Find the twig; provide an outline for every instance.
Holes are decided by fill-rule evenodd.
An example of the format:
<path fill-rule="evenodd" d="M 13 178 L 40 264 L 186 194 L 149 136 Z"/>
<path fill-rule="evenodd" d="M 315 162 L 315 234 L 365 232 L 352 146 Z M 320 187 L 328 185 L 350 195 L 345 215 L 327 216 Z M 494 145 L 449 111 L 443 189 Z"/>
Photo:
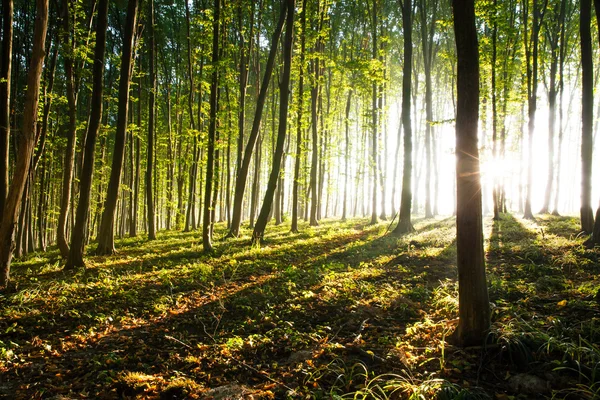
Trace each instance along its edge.
<path fill-rule="evenodd" d="M 165 338 L 176 342 L 180 344 L 189 349 L 193 349 L 193 347 L 182 341 L 174 337 L 167 335 L 165 335 Z"/>

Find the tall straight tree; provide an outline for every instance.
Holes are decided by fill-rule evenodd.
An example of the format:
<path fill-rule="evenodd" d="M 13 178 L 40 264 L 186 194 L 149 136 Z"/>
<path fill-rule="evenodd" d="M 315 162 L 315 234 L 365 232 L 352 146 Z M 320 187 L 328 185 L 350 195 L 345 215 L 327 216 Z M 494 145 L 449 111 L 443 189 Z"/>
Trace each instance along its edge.
<path fill-rule="evenodd" d="M 372 196 L 371 224 L 375 224 L 378 222 L 377 209 L 377 177 L 378 167 L 377 163 L 378 143 L 377 137 L 378 133 L 378 115 L 379 111 L 378 106 L 378 92 L 379 86 L 378 82 L 374 78 L 372 85 L 372 123 L 371 154 L 371 165 L 373 181 Z M 372 56 L 374 61 L 378 59 L 378 44 L 377 40 L 378 18 L 378 0 L 373 0 L 372 29 Z"/>
<path fill-rule="evenodd" d="M 432 172 L 432 146 L 436 146 L 433 142 L 433 97 L 432 70 L 434 61 L 436 54 L 435 37 L 435 33 L 437 18 L 438 4 L 437 0 L 430 1 L 420 0 L 419 10 L 424 71 L 425 75 L 425 107 L 426 111 L 425 142 L 426 163 L 425 170 L 425 217 L 430 218 L 434 216 L 432 208 L 431 178 Z"/>
<path fill-rule="evenodd" d="M 117 121 L 111 170 L 98 237 L 98 245 L 96 254 L 109 255 L 115 253 L 114 238 L 114 223 L 125 153 L 130 86 L 132 66 L 132 56 L 134 48 L 134 35 L 136 24 L 138 0 L 129 0 L 128 5 L 127 16 L 124 34 L 119 85 L 118 102 Z"/>
<path fill-rule="evenodd" d="M 586 241 L 586 245 L 590 247 L 600 244 L 600 205 L 597 209 L 591 237 Z M 600 21 L 600 0 L 594 0 L 594 5 L 596 17 L 597 21 Z M 600 25 L 598 25 L 598 36 L 600 39 Z M 592 101 L 593 103 L 593 96 Z"/>
<path fill-rule="evenodd" d="M 19 213 L 19 209 L 31 163 L 36 137 L 40 84 L 45 56 L 45 47 L 48 19 L 49 0 L 36 0 L 36 9 L 35 24 L 29 68 L 27 78 L 27 88 L 25 99 L 23 115 L 22 132 L 17 144 L 17 160 L 0 221 L 0 288 L 4 288 L 9 284 L 10 276 L 10 268 L 14 247 L 14 240 L 13 236 Z"/>
<path fill-rule="evenodd" d="M 554 181 L 556 160 L 555 159 L 555 142 L 556 130 L 557 102 L 559 87 L 558 73 L 560 57 L 560 35 L 562 27 L 565 23 L 566 5 L 567 0 L 556 0 L 551 9 L 550 19 L 546 25 L 546 35 L 549 53 L 549 84 L 547 85 L 549 110 L 548 119 L 548 172 L 544 202 L 540 213 L 550 213 L 550 204 Z"/>
<path fill-rule="evenodd" d="M 79 202 L 77 206 L 75 221 L 71 236 L 71 244 L 65 269 L 81 268 L 85 266 L 83 258 L 85 246 L 86 230 L 88 224 L 93 175 L 95 160 L 95 145 L 101 122 L 103 102 L 103 84 L 107 28 L 108 24 L 108 6 L 109 0 L 100 0 L 98 7 L 98 16 L 96 24 L 96 43 L 94 55 L 93 74 L 92 78 L 93 88 L 91 102 L 91 113 L 88 125 L 85 144 L 82 170 L 80 178 L 80 191 Z M 129 0 L 126 32 L 132 31 L 135 24 L 135 15 L 137 8 L 137 0 Z M 130 21 L 130 12 L 134 14 L 133 21 Z M 123 43 L 127 46 L 127 37 Z"/>
<path fill-rule="evenodd" d="M 412 138 L 411 115 L 411 96 L 412 74 L 412 16 L 413 12 L 411 0 L 399 0 L 400 6 L 402 13 L 404 41 L 402 107 L 401 116 L 401 121 L 404 132 L 404 156 L 401 201 L 398 224 L 394 230 L 394 234 L 401 234 L 414 231 L 411 219 L 412 197 Z M 399 136 L 398 140 L 402 140 Z"/>
<path fill-rule="evenodd" d="M 594 217 L 591 205 L 592 158 L 593 152 L 593 127 L 594 119 L 593 112 L 594 102 L 593 95 L 594 85 L 591 30 L 591 0 L 580 0 L 580 28 L 582 79 L 582 130 L 581 153 L 582 170 L 581 193 L 581 206 L 580 210 L 581 224 L 582 231 L 588 233 L 593 233 Z"/>
<path fill-rule="evenodd" d="M 300 69 L 298 83 L 297 108 L 296 137 L 296 154 L 294 170 L 294 176 L 292 192 L 292 209 L 291 232 L 298 233 L 298 217 L 299 195 L 300 166 L 302 161 L 302 133 L 303 125 L 302 125 L 304 97 L 304 71 L 306 44 L 306 12 L 307 0 L 302 1 L 301 21 L 300 58 L 299 67 Z"/>
<path fill-rule="evenodd" d="M 146 190 L 148 233 L 148 240 L 156 240 L 155 215 L 153 171 L 154 159 L 154 153 L 155 119 L 156 75 L 155 66 L 155 57 L 154 0 L 148 0 L 149 12 L 149 20 L 148 29 L 149 41 L 148 45 L 149 63 L 149 77 L 151 86 L 148 97 L 149 109 L 148 131 L 147 140 L 147 163 L 145 180 L 146 182 Z"/>
<path fill-rule="evenodd" d="M 2 37 L 2 55 L 0 65 L 0 210 L 4 210 L 5 203 L 8 192 L 9 178 L 9 148 L 10 126 L 11 75 L 12 65 L 13 29 L 13 0 L 2 0 L 2 18 L 3 22 Z"/>
<path fill-rule="evenodd" d="M 534 218 L 532 211 L 531 201 L 533 188 L 533 137 L 535 129 L 535 125 L 537 108 L 537 102 L 539 50 L 539 36 L 548 0 L 538 0 L 533 0 L 530 8 L 529 0 L 523 0 L 522 4 L 523 16 L 523 23 L 525 46 L 527 73 L 528 120 L 528 156 L 527 179 L 524 212 L 524 218 L 530 219 Z M 531 11 L 532 17 L 532 25 L 528 26 L 529 15 Z M 545 2 L 540 6 L 540 1 Z"/>
<path fill-rule="evenodd" d="M 259 134 L 262 116 L 267 95 L 270 81 L 274 67 L 280 38 L 286 18 L 287 7 L 285 0 L 283 0 L 278 22 L 272 37 L 270 50 L 265 68 L 265 72 L 257 100 L 254 119 L 250 134 L 245 148 L 241 166 L 236 177 L 235 190 L 231 225 L 228 237 L 238 237 L 241 223 L 243 200 L 251 159 Z"/>
<path fill-rule="evenodd" d="M 67 145 L 64 157 L 61 203 L 58 221 L 57 232 L 57 243 L 61 254 L 63 258 L 67 258 L 69 253 L 69 248 L 67 240 L 67 218 L 70 210 L 75 157 L 75 148 L 77 137 L 77 125 L 75 83 L 73 59 L 75 38 L 71 36 L 72 27 L 71 22 L 73 16 L 70 9 L 74 6 L 70 0 L 63 0 L 63 46 L 66 54 L 63 54 L 67 96 L 69 121 L 67 133 Z"/>
<path fill-rule="evenodd" d="M 457 53 L 457 104 L 456 127 L 457 231 L 457 261 L 459 285 L 459 323 L 451 339 L 460 346 L 478 345 L 483 343 L 490 326 L 490 312 L 486 279 L 483 243 L 482 218 L 482 203 L 478 141 L 479 95 L 479 58 L 477 32 L 475 18 L 474 0 L 453 0 L 454 27 Z"/>
<path fill-rule="evenodd" d="M 219 35 L 220 23 L 220 4 L 221 0 L 214 0 L 213 29 L 212 62 L 212 73 L 210 93 L 210 107 L 206 171 L 205 190 L 203 216 L 203 228 L 202 232 L 203 246 L 204 250 L 208 252 L 213 250 L 212 241 L 211 222 L 212 214 L 211 201 L 213 181 L 215 178 L 214 169 L 215 159 L 215 141 L 217 126 L 218 92 L 219 75 L 218 66 L 220 58 L 219 49 L 220 33 Z"/>
<path fill-rule="evenodd" d="M 264 233 L 269 217 L 278 180 L 280 174 L 287 129 L 290 87 L 293 40 L 293 35 L 295 0 L 285 0 L 287 5 L 286 30 L 283 45 L 283 60 L 284 64 L 281 79 L 280 94 L 279 124 L 275 151 L 273 157 L 273 163 L 264 199 L 253 233 L 253 241 L 259 241 L 263 239 Z"/>

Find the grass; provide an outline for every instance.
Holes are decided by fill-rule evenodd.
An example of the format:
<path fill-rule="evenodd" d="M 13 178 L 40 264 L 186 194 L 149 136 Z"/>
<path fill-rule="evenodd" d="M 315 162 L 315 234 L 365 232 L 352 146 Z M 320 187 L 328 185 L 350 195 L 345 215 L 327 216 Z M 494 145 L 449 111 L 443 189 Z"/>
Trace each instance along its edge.
<path fill-rule="evenodd" d="M 210 257 L 202 252 L 200 233 L 160 232 L 157 241 L 149 242 L 142 237 L 117 240 L 118 255 L 110 257 L 89 257 L 87 270 L 64 273 L 56 250 L 30 256 L 13 264 L 16 293 L 0 296 L 0 397 L 25 399 L 64 396 L 68 398 L 200 398 L 209 397 L 426 399 L 597 398 L 600 394 L 600 322 L 596 294 L 600 288 L 598 251 L 584 249 L 575 218 L 541 217 L 532 223 L 507 215 L 495 223 L 486 220 L 487 271 L 494 320 L 488 346 L 474 349 L 456 349 L 444 341 L 455 326 L 457 315 L 454 218 L 416 220 L 416 232 L 399 238 L 386 234 L 387 223 L 370 226 L 367 220 L 325 221 L 315 229 L 301 224 L 301 234 L 289 234 L 289 225 L 270 226 L 263 247 L 249 247 L 250 231 L 244 231 L 241 238 L 224 241 L 225 227 L 217 224 L 215 251 Z M 526 373 L 549 383 L 547 393 L 516 392 L 511 378 Z"/>

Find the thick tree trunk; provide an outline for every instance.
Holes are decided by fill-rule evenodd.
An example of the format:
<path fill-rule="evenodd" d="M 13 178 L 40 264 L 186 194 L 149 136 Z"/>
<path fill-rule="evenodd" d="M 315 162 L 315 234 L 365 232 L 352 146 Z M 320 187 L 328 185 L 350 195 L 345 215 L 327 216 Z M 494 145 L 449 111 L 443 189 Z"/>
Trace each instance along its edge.
<path fill-rule="evenodd" d="M 456 41 L 458 66 L 457 71 L 457 100 L 456 140 L 457 212 L 457 261 L 459 285 L 459 323 L 452 337 L 453 341 L 460 346 L 481 345 L 484 341 L 490 326 L 490 312 L 485 271 L 482 225 L 482 204 L 478 144 L 477 138 L 479 103 L 479 65 L 477 31 L 475 21 L 474 0 L 453 0 L 454 26 Z"/>
<path fill-rule="evenodd" d="M 128 6 L 128 11 L 123 48 L 121 58 L 121 67 L 119 85 L 117 123 L 115 135 L 113 156 L 110 176 L 98 238 L 98 245 L 96 253 L 102 255 L 107 255 L 115 253 L 114 238 L 114 226 L 124 161 L 127 132 L 130 81 L 132 66 L 132 61 L 134 34 L 134 30 L 136 25 L 137 1 L 130 0 Z"/>
<path fill-rule="evenodd" d="M 404 131 L 404 154 L 401 204 L 398 224 L 394 230 L 394 233 L 401 234 L 414 231 L 411 219 L 412 187 L 412 137 L 411 114 L 412 55 L 412 9 L 411 0 L 404 0 L 402 4 L 402 11 L 404 38 L 403 84 L 402 99 L 402 107 L 401 120 Z"/>
<path fill-rule="evenodd" d="M 33 46 L 27 79 L 27 90 L 25 99 L 22 128 L 22 135 L 18 143 L 18 156 L 12 179 L 4 206 L 0 224 L 0 288 L 4 288 L 8 285 L 10 277 L 10 267 L 14 246 L 13 236 L 18 217 L 18 212 L 31 163 L 31 159 L 35 145 L 36 128 L 41 76 L 45 55 L 45 44 L 48 22 L 48 0 L 36 0 L 36 9 L 35 26 L 33 40 Z"/>
<path fill-rule="evenodd" d="M 96 140 L 100 127 L 102 115 L 105 52 L 106 46 L 106 34 L 108 23 L 108 6 L 109 0 L 99 0 L 98 17 L 96 31 L 96 43 L 93 68 L 93 85 L 91 113 L 86 136 L 83 164 L 80 179 L 80 195 L 77 207 L 74 226 L 72 230 L 70 250 L 65 269 L 71 269 L 85 266 L 83 258 L 85 245 L 86 232 L 88 224 L 93 174 L 95 166 L 95 150 Z M 137 5 L 137 0 L 130 0 L 128 8 L 128 23 L 135 27 L 135 13 Z M 129 20 L 132 5 L 134 14 L 133 21 Z"/>
<path fill-rule="evenodd" d="M 284 64 L 280 88 L 280 100 L 279 123 L 276 147 L 274 152 L 272 170 L 269 179 L 267 188 L 261 209 L 253 233 L 253 241 L 262 241 L 264 233 L 273 201 L 273 198 L 279 177 L 283 155 L 287 129 L 291 71 L 293 40 L 293 28 L 294 22 L 295 0 L 285 0 L 287 10 L 285 38 L 283 44 L 283 58 Z"/>
<path fill-rule="evenodd" d="M 583 232 L 592 233 L 594 225 L 594 216 L 591 205 L 592 158 L 593 148 L 593 95 L 594 85 L 591 30 L 591 0 L 581 0 L 580 5 L 580 27 L 581 49 L 582 77 L 582 133 L 581 152 L 582 170 L 581 193 L 581 228 Z"/>

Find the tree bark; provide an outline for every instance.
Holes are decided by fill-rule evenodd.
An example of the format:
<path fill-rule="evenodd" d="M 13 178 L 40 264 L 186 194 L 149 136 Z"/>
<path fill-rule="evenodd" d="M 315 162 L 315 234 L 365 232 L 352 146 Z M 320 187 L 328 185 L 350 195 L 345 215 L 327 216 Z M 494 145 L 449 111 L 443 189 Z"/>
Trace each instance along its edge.
<path fill-rule="evenodd" d="M 477 132 L 478 128 L 479 100 L 479 65 L 477 31 L 475 21 L 474 0 L 453 0 L 454 27 L 457 52 L 457 101 L 456 140 L 457 212 L 457 261 L 459 285 L 459 323 L 451 338 L 459 346 L 481 345 L 484 341 L 490 326 L 490 312 L 485 271 L 482 225 L 482 203 Z"/>
<path fill-rule="evenodd" d="M 77 207 L 75 221 L 71 237 L 71 245 L 65 269 L 72 269 L 86 266 L 83 259 L 85 245 L 86 231 L 88 223 L 93 175 L 95 164 L 95 151 L 96 139 L 99 131 L 102 116 L 105 51 L 106 47 L 106 34 L 108 23 L 108 0 L 99 0 L 98 17 L 96 29 L 96 44 L 94 56 L 93 73 L 92 79 L 93 83 L 93 89 L 91 102 L 91 112 L 85 144 L 83 164 L 80 179 L 80 197 Z M 133 2 L 137 8 L 137 0 L 129 0 L 128 13 Z"/>
<path fill-rule="evenodd" d="M 131 77 L 134 34 L 138 4 L 138 0 L 130 0 L 128 6 L 127 20 L 124 34 L 119 85 L 117 121 L 111 170 L 98 238 L 98 245 L 96 253 L 100 255 L 109 255 L 115 253 L 114 238 L 114 225 L 125 155 L 125 148 L 127 133 L 130 81 Z"/>
<path fill-rule="evenodd" d="M 581 228 L 583 232 L 592 233 L 594 225 L 594 216 L 591 205 L 592 158 L 593 148 L 593 95 L 594 85 L 591 30 L 591 0 L 581 0 L 580 5 L 580 28 L 581 50 L 582 76 L 582 133 L 581 152 L 582 170 L 581 193 L 581 207 L 580 211 L 581 221 Z"/>
<path fill-rule="evenodd" d="M 257 101 L 253 125 L 244 152 L 244 156 L 236 178 L 235 191 L 231 227 L 228 237 L 238 237 L 241 223 L 243 200 L 248 173 L 252 155 L 258 136 L 263 112 L 271 76 L 274 68 L 278 44 L 285 21 L 287 9 L 285 1 L 283 1 L 278 22 L 271 41 L 271 47 L 265 69 L 265 73 Z"/>
<path fill-rule="evenodd" d="M 213 180 L 215 179 L 214 172 L 215 143 L 217 120 L 218 96 L 218 81 L 219 77 L 218 64 L 220 59 L 219 54 L 219 43 L 220 37 L 219 33 L 220 25 L 220 0 L 214 0 L 212 60 L 212 66 L 213 70 L 212 75 L 210 93 L 210 109 L 208 139 L 205 189 L 202 232 L 203 246 L 204 251 L 209 252 L 213 250 L 212 242 L 211 221 L 212 211 L 213 205 L 211 200 Z"/>
<path fill-rule="evenodd" d="M 18 155 L 15 168 L 3 210 L 0 225 L 0 288 L 4 288 L 9 284 L 10 276 L 10 267 L 14 246 L 13 236 L 18 217 L 18 211 L 31 163 L 31 159 L 35 145 L 38 105 L 39 101 L 40 83 L 45 55 L 45 45 L 48 22 L 48 0 L 36 0 L 36 12 L 32 51 L 27 79 L 27 91 L 25 97 L 22 130 L 22 135 L 18 141 Z"/>
<path fill-rule="evenodd" d="M 2 54 L 0 68 L 0 210 L 4 210 L 6 198 L 8 194 L 9 178 L 10 109 L 11 93 L 12 48 L 13 46 L 13 0 L 2 0 L 2 7 L 3 12 L 2 17 L 3 21 L 2 38 Z"/>
<path fill-rule="evenodd" d="M 411 0 L 402 0 L 400 4 L 402 12 L 404 39 L 403 83 L 401 121 L 404 131 L 404 152 L 403 173 L 400 211 L 398 224 L 394 230 L 394 234 L 401 234 L 414 231 L 411 219 L 412 187 L 412 137 L 411 114 L 412 55 L 412 9 Z"/>
<path fill-rule="evenodd" d="M 274 195 L 279 177 L 287 130 L 287 126 L 291 71 L 293 40 L 293 32 L 295 5 L 295 0 L 285 0 L 287 10 L 285 38 L 283 44 L 283 57 L 284 65 L 281 79 L 280 92 L 280 99 L 279 122 L 277 139 L 275 151 L 273 157 L 273 164 L 263 202 L 253 233 L 253 241 L 262 241 L 268 218 L 272 205 Z"/>
<path fill-rule="evenodd" d="M 147 152 L 146 187 L 147 212 L 148 228 L 148 240 L 156 240 L 155 216 L 154 193 L 153 165 L 154 161 L 155 111 L 156 83 L 155 58 L 154 7 L 154 0 L 149 0 L 149 25 L 148 29 L 149 37 L 149 75 L 151 87 L 149 93 L 149 116 L 147 142 L 148 143 Z"/>

